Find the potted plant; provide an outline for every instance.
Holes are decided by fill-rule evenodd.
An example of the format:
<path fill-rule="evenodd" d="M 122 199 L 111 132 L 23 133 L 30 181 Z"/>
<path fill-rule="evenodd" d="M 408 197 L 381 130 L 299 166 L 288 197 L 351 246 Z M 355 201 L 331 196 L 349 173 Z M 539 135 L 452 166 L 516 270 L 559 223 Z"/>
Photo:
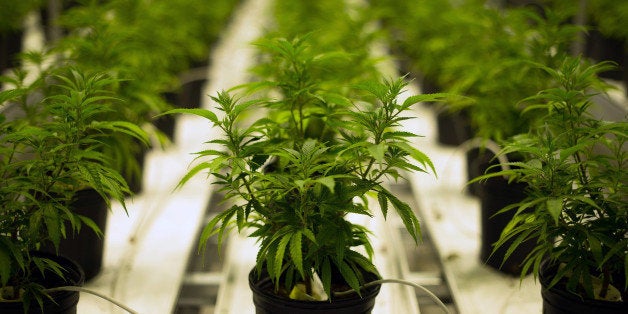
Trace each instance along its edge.
<path fill-rule="evenodd" d="M 545 113 L 544 124 L 534 128 L 528 133 L 514 137 L 503 149 L 502 154 L 515 152 L 525 157 L 523 161 L 506 163 L 510 168 L 497 171 L 483 177 L 506 176 L 510 181 L 527 183 L 526 199 L 504 208 L 501 212 L 514 211 L 514 217 L 502 234 L 497 246 L 506 245 L 508 254 L 524 241 L 534 238 L 534 248 L 524 261 L 522 273 L 531 270 L 541 278 L 544 313 L 625 313 L 628 288 L 628 254 L 627 170 L 626 139 L 628 124 L 625 119 L 619 122 L 602 121 L 591 116 L 588 110 L 593 105 L 591 97 L 605 88 L 596 74 L 609 69 L 609 63 L 589 65 L 579 58 L 567 57 L 557 69 L 541 66 L 556 81 L 556 85 L 524 100 L 525 112 L 540 111 Z"/>
<path fill-rule="evenodd" d="M 200 249 L 215 234 L 221 242 L 228 230 L 234 228 L 258 239 L 259 247 L 256 264 L 249 277 L 258 313 L 280 313 L 280 307 L 289 313 L 321 313 L 344 308 L 352 313 L 369 313 L 380 286 L 367 286 L 381 276 L 369 258 L 373 252 L 366 227 L 352 223 L 348 216 L 352 214 L 372 216 L 368 203 L 370 195 L 378 201 L 385 216 L 391 208 L 401 217 L 409 234 L 418 242 L 420 235 L 419 222 L 412 209 L 386 188 L 385 179 L 400 179 L 405 171 L 434 171 L 429 158 L 408 143 L 413 134 L 395 129 L 407 116 L 410 107 L 419 101 L 439 99 L 442 95 L 423 95 L 413 96 L 400 103 L 397 98 L 406 84 L 403 79 L 362 84 L 354 88 L 339 87 L 336 81 L 331 84 L 319 79 L 334 69 L 330 60 L 338 56 L 313 50 L 304 39 L 275 39 L 264 44 L 273 54 L 265 61 L 276 68 L 274 80 L 246 84 L 247 96 L 240 98 L 224 90 L 212 98 L 216 103 L 215 110 L 199 109 L 177 109 L 167 112 L 199 115 L 220 129 L 224 137 L 208 141 L 217 146 L 197 153 L 200 158 L 208 158 L 197 163 L 179 183 L 183 184 L 197 173 L 207 171 L 212 184 L 219 187 L 232 206 L 214 218 L 205 226 L 200 237 Z M 354 290 L 352 297 L 338 297 L 337 291 Z M 359 304 L 360 295 L 367 304 Z"/>
<path fill-rule="evenodd" d="M 116 131 L 144 141 L 146 136 L 137 126 L 128 122 L 105 120 L 106 114 L 116 99 L 106 88 L 116 81 L 103 74 L 87 74 L 72 68 L 59 67 L 42 73 L 43 77 L 31 85 L 16 85 L 0 92 L 0 101 L 3 107 L 0 123 L 2 131 L 0 146 L 0 173 L 2 177 L 0 186 L 0 305 L 3 313 L 39 313 L 75 313 L 78 293 L 64 290 L 62 286 L 81 285 L 83 278 L 82 269 L 71 261 L 53 254 L 42 253 L 38 250 L 50 243 L 57 249 L 61 240 L 84 227 L 89 227 L 100 233 L 93 221 L 73 211 L 72 204 L 78 191 L 88 188 L 93 189 L 109 203 L 111 199 L 124 204 L 124 197 L 128 191 L 128 186 L 120 174 L 109 166 L 110 162 L 102 153 L 103 139 Z M 2 81 L 12 81 L 11 77 L 4 77 Z"/>

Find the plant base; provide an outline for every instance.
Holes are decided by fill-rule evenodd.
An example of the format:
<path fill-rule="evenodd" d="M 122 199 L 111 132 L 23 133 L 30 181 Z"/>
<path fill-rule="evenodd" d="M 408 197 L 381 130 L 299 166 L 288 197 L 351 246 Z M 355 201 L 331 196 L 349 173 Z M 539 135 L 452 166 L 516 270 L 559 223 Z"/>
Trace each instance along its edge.
<path fill-rule="evenodd" d="M 52 273 L 47 273 L 41 278 L 35 278 L 34 281 L 42 285 L 46 288 L 52 288 L 64 286 L 81 286 L 84 281 L 84 274 L 82 269 L 79 265 L 67 258 L 48 253 L 37 252 L 32 255 L 49 258 L 60 264 L 64 269 L 65 280 Z M 45 298 L 43 301 L 43 310 L 34 300 L 31 304 L 27 314 L 77 314 L 77 306 L 79 299 L 79 292 L 71 291 L 60 291 L 51 293 L 52 300 Z M 0 313 L 7 314 L 24 314 L 23 302 L 0 302 Z"/>
<path fill-rule="evenodd" d="M 274 284 L 267 278 L 258 280 L 254 268 L 249 274 L 249 285 L 253 293 L 253 300 L 256 310 L 256 314 L 324 314 L 328 314 L 332 313 L 337 314 L 370 314 L 375 304 L 375 299 L 378 294 L 380 289 L 379 285 L 363 290 L 361 298 L 356 294 L 346 298 L 336 299 L 332 302 L 326 301 L 315 302 L 294 300 L 271 293 Z"/>
<path fill-rule="evenodd" d="M 624 302 L 615 302 L 583 299 L 579 296 L 561 289 L 558 287 L 560 283 L 549 289 L 546 288 L 557 268 L 544 261 L 540 269 L 539 279 L 542 286 L 541 294 L 543 299 L 543 314 L 588 314 L 592 313 L 601 314 L 623 314 L 628 313 L 628 303 Z"/>

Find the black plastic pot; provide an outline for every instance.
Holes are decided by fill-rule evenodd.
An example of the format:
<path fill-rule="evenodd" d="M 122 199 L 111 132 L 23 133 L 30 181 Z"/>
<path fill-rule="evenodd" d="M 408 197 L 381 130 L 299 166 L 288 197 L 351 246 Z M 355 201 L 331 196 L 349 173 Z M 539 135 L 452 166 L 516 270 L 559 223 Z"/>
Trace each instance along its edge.
<path fill-rule="evenodd" d="M 481 208 L 481 235 L 480 258 L 485 264 L 508 275 L 517 276 L 521 274 L 521 265 L 524 259 L 532 250 L 534 246 L 534 240 L 529 240 L 520 244 L 516 250 L 504 261 L 505 254 L 508 248 L 513 241 L 506 242 L 503 246 L 494 251 L 493 244 L 498 241 L 502 232 L 506 226 L 513 217 L 515 210 L 503 213 L 497 214 L 501 209 L 507 206 L 521 201 L 526 197 L 525 191 L 526 185 L 521 183 L 508 183 L 507 179 L 500 177 L 493 177 L 476 186 L 480 200 Z M 493 154 L 487 151 L 482 154 L 478 154 L 477 168 L 477 173 L 485 173 L 490 166 L 498 163 L 492 160 Z"/>
<path fill-rule="evenodd" d="M 22 48 L 22 40 L 23 32 L 20 28 L 19 30 L 13 30 L 0 33 L 0 74 L 6 70 L 17 66 L 19 64 L 17 55 L 21 52 Z"/>
<path fill-rule="evenodd" d="M 346 298 L 339 298 L 335 299 L 331 302 L 325 301 L 319 301 L 313 302 L 307 301 L 293 300 L 273 293 L 273 283 L 266 277 L 259 280 L 254 268 L 249 274 L 249 285 L 253 293 L 253 300 L 256 310 L 255 314 L 359 314 L 370 314 L 375 304 L 375 299 L 380 290 L 380 285 L 375 286 L 363 290 L 361 299 L 357 294 L 353 294 Z"/>
<path fill-rule="evenodd" d="M 437 122 L 437 139 L 438 143 L 448 146 L 457 146 L 472 138 L 473 134 L 469 117 L 467 112 L 461 111 L 451 112 L 447 110 L 438 111 L 436 118 Z"/>
<path fill-rule="evenodd" d="M 625 40 L 605 36 L 595 29 L 592 29 L 587 32 L 585 43 L 585 55 L 590 58 L 599 62 L 602 61 L 612 61 L 618 64 L 617 69 L 600 73 L 600 77 L 611 79 L 623 82 L 628 89 L 628 45 Z"/>
<path fill-rule="evenodd" d="M 557 267 L 545 261 L 541 264 L 539 278 L 542 288 L 541 293 L 543 301 L 543 314 L 550 314 L 623 314 L 628 313 L 628 303 L 624 302 L 615 302 L 586 299 L 560 288 L 561 282 L 548 289 L 548 285 L 555 273 Z"/>
<path fill-rule="evenodd" d="M 198 108 L 201 106 L 203 94 L 203 88 L 208 80 L 204 79 L 196 79 L 194 80 L 186 81 L 176 90 L 164 93 L 162 96 L 167 102 L 177 108 Z M 173 140 L 176 121 L 174 115 L 166 115 L 164 116 L 160 116 L 154 119 L 154 125 L 165 135 L 170 139 Z M 205 68 L 195 70 L 202 73 L 201 69 L 205 70 Z"/>
<path fill-rule="evenodd" d="M 467 169 L 467 180 L 471 180 L 483 174 L 486 169 L 481 165 L 484 161 L 486 153 L 480 149 L 476 148 L 468 150 L 465 154 Z M 483 184 L 479 182 L 475 182 L 467 185 L 466 192 L 470 195 L 480 197 L 480 185 Z"/>
<path fill-rule="evenodd" d="M 69 258 L 76 262 L 83 268 L 85 275 L 85 280 L 89 281 L 101 272 L 104 248 L 104 238 L 99 236 L 90 228 L 83 226 L 78 234 L 69 234 L 68 238 L 61 240 L 59 250 L 60 254 Z M 93 220 L 103 233 L 106 228 L 108 209 L 106 202 L 94 189 L 87 189 L 77 192 L 76 200 L 72 205 L 76 213 L 87 217 Z"/>
<path fill-rule="evenodd" d="M 64 286 L 81 286 L 84 281 L 84 274 L 82 269 L 78 264 L 67 258 L 48 253 L 41 252 L 37 252 L 32 255 L 48 258 L 60 264 L 63 269 L 65 279 L 58 276 L 52 272 L 48 272 L 43 276 L 34 277 L 33 281 L 44 286 L 46 288 L 52 288 Z M 28 314 L 77 314 L 77 306 L 79 299 L 79 292 L 71 291 L 50 292 L 51 299 L 43 298 L 43 305 L 41 308 L 36 302 L 32 302 L 29 308 Z M 0 313 L 7 314 L 24 314 L 23 302 L 0 302 Z M 35 270 L 34 274 L 39 274 Z"/>

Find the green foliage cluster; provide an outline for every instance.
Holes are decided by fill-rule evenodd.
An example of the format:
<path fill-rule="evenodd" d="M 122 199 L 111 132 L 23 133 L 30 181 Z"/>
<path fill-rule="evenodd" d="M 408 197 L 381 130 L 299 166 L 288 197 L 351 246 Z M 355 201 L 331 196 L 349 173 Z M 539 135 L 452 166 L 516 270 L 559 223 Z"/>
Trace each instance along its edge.
<path fill-rule="evenodd" d="M 602 0 L 591 0 L 587 2 L 587 10 L 590 14 L 589 18 L 598 25 L 598 29 L 604 34 L 612 38 L 622 39 L 626 42 L 628 42 L 628 3 L 624 1 Z"/>
<path fill-rule="evenodd" d="M 0 92 L 0 103 L 3 109 L 0 118 L 0 269 L 1 300 L 22 300 L 27 308 L 34 301 L 41 303 L 45 294 L 44 287 L 30 280 L 34 272 L 48 270 L 60 274 L 59 265 L 46 258 L 32 256 L 31 252 L 51 243 L 57 249 L 61 239 L 80 230 L 81 226 L 86 225 L 99 233 L 98 227 L 88 218 L 73 212 L 71 206 L 75 193 L 80 190 L 90 188 L 96 191 L 108 202 L 115 200 L 123 204 L 125 195 L 129 192 L 126 181 L 111 165 L 111 160 L 103 152 L 104 139 L 118 133 L 146 142 L 147 136 L 138 126 L 127 121 L 108 120 L 108 113 L 115 108 L 113 104 L 119 101 L 110 90 L 110 86 L 119 82 L 103 73 L 85 73 L 73 68 L 62 67 L 43 72 L 31 82 L 27 83 L 25 79 L 28 75 L 18 71 L 19 75 L 2 77 L 2 82 L 11 87 Z"/>
<path fill-rule="evenodd" d="M 434 171 L 433 166 L 428 157 L 410 144 L 409 139 L 417 135 L 397 129 L 401 122 L 410 118 L 408 111 L 416 102 L 440 100 L 444 95 L 416 95 L 399 102 L 398 97 L 406 85 L 403 78 L 384 82 L 369 80 L 360 84 L 338 88 L 336 80 L 327 81 L 326 70 L 331 66 L 336 54 L 318 50 L 307 37 L 291 40 L 277 38 L 264 41 L 260 48 L 270 55 L 267 66 L 275 68 L 277 75 L 235 88 L 246 91 L 242 97 L 234 96 L 232 91 L 219 93 L 212 98 L 217 105 L 214 111 L 202 109 L 175 109 L 169 113 L 199 114 L 221 130 L 224 137 L 210 140 L 213 148 L 196 153 L 201 160 L 182 180 L 181 185 L 199 172 L 208 172 L 212 183 L 218 186 L 232 206 L 212 219 L 202 231 L 200 249 L 215 234 L 221 242 L 228 230 L 251 231 L 250 236 L 259 239 L 256 269 L 259 275 L 266 271 L 278 290 L 290 291 L 296 283 L 305 283 L 309 288 L 314 274 L 320 276 L 326 294 L 331 295 L 333 273 L 340 273 L 346 284 L 358 291 L 368 273 L 379 274 L 370 259 L 373 252 L 366 227 L 350 222 L 348 215 L 373 216 L 368 204 L 369 196 L 377 200 L 385 217 L 391 208 L 398 214 L 412 238 L 417 242 L 421 239 L 419 222 L 412 209 L 386 188 L 386 179 L 401 179 L 405 171 Z"/>
<path fill-rule="evenodd" d="M 326 69 L 330 76 L 336 76 L 338 81 L 348 83 L 368 79 L 376 79 L 379 74 L 376 68 L 378 60 L 372 56 L 373 43 L 379 36 L 378 30 L 373 26 L 373 18 L 369 7 L 350 1 L 323 0 L 317 1 L 301 1 L 279 0 L 273 2 L 272 11 L 274 22 L 268 29 L 266 37 L 270 38 L 279 37 L 292 38 L 308 34 L 308 40 L 321 51 L 335 51 L 344 55 L 345 61 L 336 63 L 335 67 Z"/>
<path fill-rule="evenodd" d="M 120 0 L 96 1 L 84 0 L 64 11 L 58 22 L 67 34 L 51 49 L 56 53 L 63 55 L 65 60 L 83 71 L 101 71 L 119 79 L 118 83 L 111 86 L 112 91 L 119 97 L 126 100 L 111 111 L 112 118 L 129 121 L 141 126 L 163 144 L 168 140 L 154 125 L 154 116 L 172 107 L 163 94 L 175 91 L 181 86 L 180 75 L 194 66 L 207 60 L 211 46 L 218 38 L 238 0 L 213 0 L 211 5 L 201 0 L 170 1 Z M 128 178 L 141 180 L 141 165 L 139 160 L 127 156 L 139 156 L 145 147 L 131 139 L 114 136 L 111 144 L 120 143 L 124 145 L 110 145 L 109 155 L 115 156 L 115 166 Z"/>
<path fill-rule="evenodd" d="M 2 0 L 0 3 L 0 34 L 21 28 L 24 19 L 30 11 L 41 7 L 45 1 L 41 0 L 26 0 L 18 1 Z"/>
<path fill-rule="evenodd" d="M 530 7 L 501 8 L 488 4 L 483 0 L 451 1 L 430 0 L 399 5 L 396 1 L 376 0 L 373 5 L 379 13 L 388 32 L 393 51 L 408 64 L 409 70 L 422 78 L 424 82 L 445 91 L 467 96 L 462 102 L 449 102 L 445 110 L 467 110 L 475 133 L 478 137 L 499 142 L 517 134 L 527 132 L 529 126 L 539 122 L 540 117 L 533 115 L 522 115 L 520 108 L 514 105 L 516 101 L 546 88 L 550 83 L 551 78 L 533 64 L 539 63 L 549 67 L 556 67 L 565 55 L 570 53 L 570 49 L 582 29 L 570 23 L 578 6 L 564 6 L 557 1 L 547 4 L 541 9 Z"/>
<path fill-rule="evenodd" d="M 564 279 L 568 290 L 589 298 L 604 299 L 613 289 L 621 291 L 625 303 L 628 296 L 628 208 L 627 204 L 628 186 L 628 157 L 626 146 L 628 123 L 625 119 L 618 122 L 604 121 L 591 116 L 587 109 L 593 104 L 590 98 L 607 88 L 596 75 L 610 68 L 608 63 L 589 65 L 579 58 L 567 58 L 557 69 L 538 65 L 553 78 L 555 85 L 523 100 L 525 114 L 537 111 L 542 113 L 545 123 L 531 129 L 529 133 L 518 135 L 508 142 L 502 153 L 517 153 L 525 157 L 525 162 L 509 162 L 510 169 L 488 174 L 478 179 L 499 176 L 506 176 L 515 181 L 528 183 L 526 199 L 501 211 L 515 210 L 516 214 L 504 231 L 496 246 L 503 246 L 509 239 L 515 240 L 508 250 L 509 254 L 525 240 L 536 239 L 535 249 L 527 256 L 521 274 L 532 268 L 537 273 L 542 261 L 547 258 L 553 263 L 565 265 L 554 276 L 551 286 Z M 598 290 L 593 290 L 596 283 L 602 287 Z"/>

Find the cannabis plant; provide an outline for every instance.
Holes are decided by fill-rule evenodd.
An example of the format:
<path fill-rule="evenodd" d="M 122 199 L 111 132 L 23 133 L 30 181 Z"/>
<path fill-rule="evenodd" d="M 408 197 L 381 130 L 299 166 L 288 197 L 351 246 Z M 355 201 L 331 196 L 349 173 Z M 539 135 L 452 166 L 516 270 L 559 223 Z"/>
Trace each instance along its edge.
<path fill-rule="evenodd" d="M 265 46 L 275 53 L 267 65 L 283 75 L 261 82 L 254 82 L 230 91 L 223 91 L 212 97 L 216 104 L 215 110 L 195 109 L 180 109 L 169 112 L 193 114 L 206 118 L 209 123 L 222 131 L 223 137 L 209 141 L 214 147 L 197 153 L 200 160 L 181 181 L 181 185 L 198 173 L 207 171 L 211 179 L 232 205 L 209 222 L 202 231 L 200 249 L 215 234 L 221 242 L 229 229 L 236 228 L 258 239 L 259 247 L 255 268 L 258 275 L 267 274 L 275 284 L 275 290 L 286 295 L 294 294 L 295 285 L 303 284 L 307 294 L 311 294 L 313 277 L 320 277 L 325 293 L 332 297 L 333 274 L 340 274 L 340 281 L 356 290 L 371 278 L 380 276 L 371 261 L 373 249 L 368 238 L 369 230 L 347 219 L 350 214 L 372 216 L 368 203 L 371 195 L 378 202 L 385 217 L 391 208 L 400 216 L 410 236 L 417 242 L 420 238 L 419 221 L 410 207 L 394 195 L 386 186 L 386 180 L 402 178 L 405 171 L 434 171 L 433 166 L 428 157 L 409 144 L 409 138 L 416 135 L 398 129 L 401 122 L 407 119 L 411 106 L 419 101 L 439 99 L 442 95 L 416 95 L 399 102 L 398 98 L 406 83 L 403 78 L 383 82 L 373 81 L 343 88 L 324 82 L 314 69 L 325 72 L 329 55 L 315 50 L 302 39 L 291 40 L 277 39 Z M 234 91 L 243 89 L 247 92 L 235 96 Z"/>
<path fill-rule="evenodd" d="M 109 85 L 118 83 L 104 74 L 87 74 L 74 69 L 58 68 L 45 74 L 51 74 L 28 85 L 13 77 L 4 77 L 3 81 L 16 84 L 0 93 L 0 101 L 3 110 L 0 116 L 0 177 L 0 300 L 22 301 L 27 308 L 34 300 L 41 304 L 46 293 L 43 286 L 30 280 L 40 272 L 49 271 L 62 275 L 59 265 L 49 259 L 32 255 L 33 251 L 51 243 L 57 250 L 60 240 L 84 226 L 89 227 L 100 233 L 97 226 L 89 219 L 73 212 L 71 204 L 77 191 L 88 188 L 95 189 L 108 203 L 112 199 L 124 204 L 124 197 L 129 188 L 119 173 L 110 167 L 111 162 L 102 152 L 103 139 L 115 133 L 122 133 L 145 142 L 146 136 L 137 125 L 124 121 L 113 121 L 103 119 L 117 100 L 109 91 Z M 13 108 L 32 108 L 29 114 L 6 114 Z"/>
<path fill-rule="evenodd" d="M 512 238 L 514 243 L 509 247 L 506 257 L 520 244 L 529 239 L 535 239 L 537 245 L 525 260 L 521 274 L 532 268 L 537 274 L 543 261 L 547 259 L 560 269 L 553 275 L 550 286 L 564 286 L 569 291 L 590 299 L 620 299 L 619 294 L 626 302 L 628 287 L 628 240 L 627 171 L 626 137 L 628 133 L 628 124 L 625 118 L 619 122 L 604 121 L 590 116 L 589 109 L 593 104 L 590 97 L 605 89 L 596 74 L 610 68 L 608 63 L 589 65 L 578 58 L 567 57 L 557 69 L 540 66 L 555 79 L 556 85 L 524 100 L 525 112 L 540 111 L 544 113 L 544 124 L 533 129 L 528 133 L 514 137 L 504 149 L 503 153 L 517 153 L 525 157 L 525 162 L 509 162 L 510 169 L 495 172 L 483 177 L 506 176 L 512 180 L 527 183 L 526 198 L 519 203 L 506 207 L 502 211 L 514 210 L 515 215 L 497 243 L 498 248 Z"/>

